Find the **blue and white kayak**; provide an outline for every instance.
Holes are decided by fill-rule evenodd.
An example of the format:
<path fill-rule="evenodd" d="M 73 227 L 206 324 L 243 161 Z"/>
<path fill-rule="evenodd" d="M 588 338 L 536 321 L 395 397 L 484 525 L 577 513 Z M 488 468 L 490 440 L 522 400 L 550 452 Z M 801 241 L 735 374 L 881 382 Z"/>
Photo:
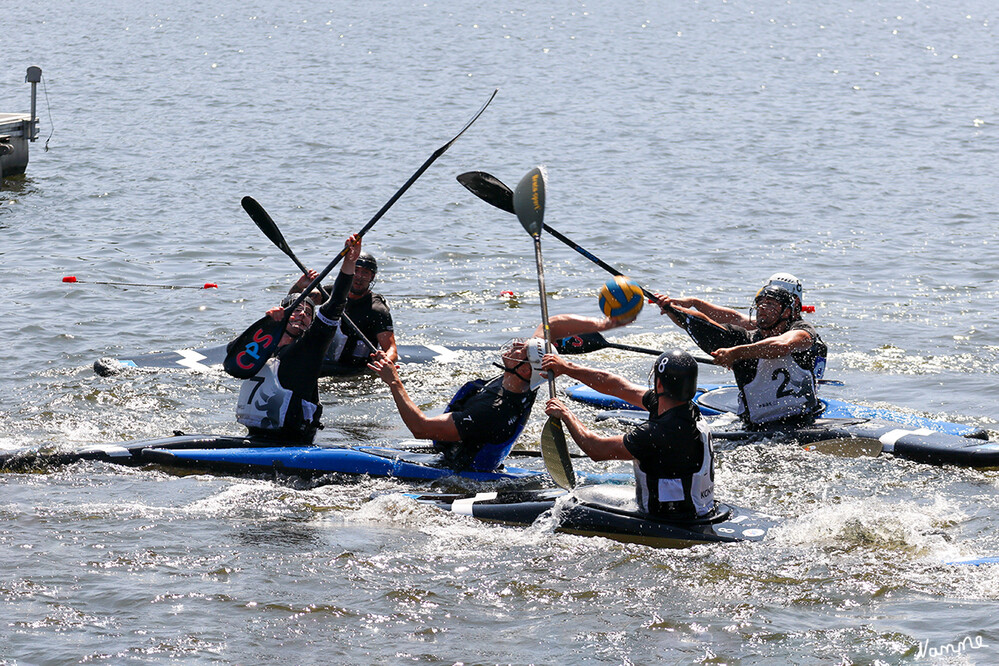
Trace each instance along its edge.
<path fill-rule="evenodd" d="M 141 456 L 143 450 L 147 448 L 173 449 L 210 447 L 218 449 L 252 446 L 258 442 L 251 437 L 202 434 L 186 435 L 178 433 L 169 437 L 107 444 L 89 445 L 70 450 L 60 449 L 48 450 L 28 449 L 11 451 L 0 454 L 0 471 L 30 471 L 43 467 L 51 467 L 70 464 L 83 461 L 94 461 L 133 466 L 145 464 Z"/>
<path fill-rule="evenodd" d="M 910 425 L 892 421 L 861 417 L 824 417 L 805 427 L 778 426 L 760 430 L 732 430 L 731 423 L 714 428 L 716 438 L 747 443 L 765 440 L 793 440 L 801 444 L 812 444 L 840 440 L 853 443 L 868 442 L 881 452 L 917 462 L 938 465 L 948 464 L 971 467 L 999 467 L 999 443 L 951 433 L 927 427 L 934 424 L 957 425 L 925 420 L 923 424 Z M 737 391 L 736 387 L 725 387 L 700 393 L 694 400 L 702 407 L 702 413 L 720 415 L 722 419 L 731 421 L 727 407 L 734 408 Z M 632 408 L 615 412 L 618 418 L 627 420 L 627 415 L 632 414 L 638 419 L 644 419 L 645 412 Z M 582 396 L 584 402 L 589 402 L 588 393 L 571 386 L 570 397 Z M 612 402 L 608 396 L 593 392 L 605 404 L 623 405 L 623 401 Z"/>
<path fill-rule="evenodd" d="M 868 407 L 834 399 L 820 398 L 824 406 L 823 418 L 872 419 L 889 422 L 914 429 L 922 428 L 953 435 L 977 439 L 988 440 L 988 434 L 985 430 L 964 424 L 935 420 L 915 415 L 882 408 Z M 699 389 L 695 401 L 705 416 L 727 413 L 738 413 L 738 389 L 734 386 L 709 386 Z M 579 384 L 565 389 L 567 395 L 574 400 L 605 409 L 614 409 L 644 411 L 618 398 L 601 393 L 585 385 Z"/>
<path fill-rule="evenodd" d="M 999 557 L 990 556 L 992 557 L 985 557 L 959 560 L 944 562 L 945 565 L 968 566 L 978 566 L 999 564 Z"/>
<path fill-rule="evenodd" d="M 569 492 L 560 489 L 544 490 L 526 490 L 479 493 L 475 495 L 433 494 L 409 494 L 418 501 L 449 511 L 487 521 L 518 525 L 529 525 L 548 512 L 557 522 L 556 531 L 587 536 L 600 536 L 619 541 L 659 547 L 685 547 L 697 544 L 744 541 L 761 541 L 777 522 L 769 516 L 719 503 L 709 516 L 697 520 L 683 521 L 659 518 L 640 512 L 635 497 L 635 486 L 599 484 L 580 486 Z"/>
<path fill-rule="evenodd" d="M 439 454 L 431 452 L 424 443 L 414 440 L 404 440 L 392 446 L 276 445 L 274 441 L 260 438 L 217 435 L 177 435 L 170 437 L 82 447 L 74 450 L 39 451 L 35 450 L 11 452 L 0 455 L 0 470 L 12 472 L 26 471 L 84 461 L 97 461 L 130 466 L 138 466 L 153 463 L 198 470 L 231 473 L 281 473 L 309 478 L 327 474 L 366 475 L 415 480 L 432 480 L 450 477 L 458 477 L 476 481 L 487 481 L 531 479 L 542 481 L 548 476 L 542 471 L 507 466 L 491 471 L 456 471 L 445 466 Z M 579 472 L 580 482 L 629 483 L 634 479 L 632 474 Z"/>
<path fill-rule="evenodd" d="M 221 370 L 226 354 L 226 345 L 220 345 L 201 349 L 184 349 L 152 353 L 116 359 L 110 358 L 102 358 L 96 361 L 93 366 L 95 372 L 102 376 L 112 376 L 130 368 L 187 370 L 202 371 Z M 448 347 L 437 345 L 398 345 L 399 362 L 406 363 L 452 362 L 462 357 L 457 352 L 465 350 L 482 350 L 486 347 Z M 322 376 L 338 376 L 359 374 L 366 369 L 362 367 L 341 365 L 327 360 L 323 363 Z"/>
<path fill-rule="evenodd" d="M 548 476 L 546 472 L 509 466 L 504 466 L 492 471 L 457 471 L 445 466 L 440 454 L 428 451 L 424 443 L 408 439 L 392 447 L 374 446 L 262 446 L 242 448 L 171 449 L 149 448 L 143 450 L 141 456 L 144 461 L 184 468 L 227 473 L 280 473 L 308 478 L 329 474 L 364 475 L 412 480 L 434 480 L 449 477 L 456 477 L 477 481 L 521 480 L 529 479 L 542 480 Z M 579 472 L 577 476 L 582 482 L 627 483 L 633 481 L 633 474 Z"/>
<path fill-rule="evenodd" d="M 366 475 L 416 480 L 433 480 L 454 476 L 476 481 L 488 481 L 534 479 L 545 476 L 542 472 L 514 467 L 505 467 L 488 472 L 468 471 L 456 471 L 443 466 L 439 454 L 408 451 L 402 448 L 370 446 L 259 446 L 244 448 L 169 449 L 159 448 L 146 448 L 141 453 L 143 461 L 178 467 L 210 471 L 245 473 L 275 472 L 308 478 L 328 474 Z"/>

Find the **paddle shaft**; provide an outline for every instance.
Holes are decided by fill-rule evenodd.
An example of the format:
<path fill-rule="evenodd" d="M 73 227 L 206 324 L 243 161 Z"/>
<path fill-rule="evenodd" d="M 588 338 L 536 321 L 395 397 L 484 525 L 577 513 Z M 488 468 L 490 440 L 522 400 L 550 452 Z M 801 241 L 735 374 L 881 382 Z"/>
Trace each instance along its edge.
<path fill-rule="evenodd" d="M 542 324 L 546 353 L 551 353 L 551 335 L 540 239 L 546 199 L 546 179 L 544 170 L 537 166 L 522 178 L 513 197 L 513 207 L 519 221 L 532 238 L 534 244 L 541 305 Z M 550 416 L 541 430 L 541 448 L 546 468 L 555 483 L 566 490 L 575 486 L 576 480 L 572 465 L 564 432 L 560 420 Z M 550 399 L 555 398 L 555 378 L 553 373 L 549 373 L 548 382 Z"/>
<path fill-rule="evenodd" d="M 308 270 L 292 251 L 275 222 L 259 203 L 248 196 L 243 198 L 242 205 L 258 227 L 277 247 L 289 257 L 304 274 L 308 274 Z M 346 323 L 373 352 L 379 349 L 344 312 L 340 316 Z M 325 300 L 329 295 L 320 284 L 317 288 Z"/>
<path fill-rule="evenodd" d="M 240 378 L 248 378 L 254 376 L 275 352 L 287 326 L 291 314 L 311 292 L 339 263 L 351 248 L 345 246 L 332 261 L 313 280 L 285 313 L 279 325 L 271 329 L 265 322 L 251 326 L 254 330 L 248 330 L 236 340 L 244 340 L 244 345 L 232 345 L 224 365 L 228 373 Z M 455 136 L 433 153 L 356 235 L 361 239 L 388 210 L 411 186 L 482 114 L 494 98 L 498 91 L 494 90 L 486 102 Z M 251 361 L 242 363 L 237 359 L 241 356 L 249 356 Z M 257 340 L 267 341 L 262 343 Z"/>
<path fill-rule="evenodd" d="M 495 90 L 486 102 L 456 135 L 432 154 L 403 185 L 362 228 L 356 235 L 361 239 L 412 185 L 478 118 L 485 110 L 499 91 Z M 292 311 L 339 263 L 351 248 L 345 247 L 309 285 L 292 306 Z M 282 325 L 281 334 L 286 326 L 289 315 L 286 314 Z"/>
<path fill-rule="evenodd" d="M 539 288 L 541 296 L 541 307 L 543 331 L 546 353 L 550 354 L 552 351 L 550 326 L 545 287 L 544 269 L 542 259 L 540 238 L 537 236 L 533 236 Z M 549 398 L 554 398 L 556 394 L 554 373 L 548 373 Z"/>

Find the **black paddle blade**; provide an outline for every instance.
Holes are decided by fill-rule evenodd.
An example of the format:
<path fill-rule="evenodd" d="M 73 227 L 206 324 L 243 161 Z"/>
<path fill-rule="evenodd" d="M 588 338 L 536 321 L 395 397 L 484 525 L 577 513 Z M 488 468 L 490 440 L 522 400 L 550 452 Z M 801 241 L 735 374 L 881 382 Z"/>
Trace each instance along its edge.
<path fill-rule="evenodd" d="M 461 174 L 456 177 L 457 181 L 483 201 L 509 213 L 515 214 L 513 199 L 513 193 L 510 188 L 493 176 L 487 173 L 479 171 L 472 171 Z"/>
<path fill-rule="evenodd" d="M 570 490 L 576 486 L 576 479 L 561 422 L 556 419 L 549 417 L 543 428 L 541 438 L 541 450 L 546 469 L 558 487 Z"/>
<path fill-rule="evenodd" d="M 243 380 L 255 376 L 274 353 L 286 326 L 287 318 L 280 322 L 275 321 L 268 316 L 264 316 L 228 345 L 226 358 L 223 362 L 223 369 L 232 376 Z"/>
<path fill-rule="evenodd" d="M 584 354 L 607 348 L 608 344 L 601 334 L 597 333 L 590 333 L 566 337 L 553 341 L 553 346 L 559 354 L 570 355 Z"/>
<path fill-rule="evenodd" d="M 524 176 L 518 184 L 514 192 L 514 210 L 520 222 L 527 232 L 535 238 L 539 238 L 542 229 L 545 205 L 546 177 L 545 171 L 540 167 L 535 167 Z"/>
<path fill-rule="evenodd" d="M 241 201 L 242 206 L 249 216 L 260 229 L 272 242 L 276 246 L 289 256 L 293 253 L 284 238 L 279 229 L 270 216 L 256 200 L 248 196 L 244 196 Z"/>

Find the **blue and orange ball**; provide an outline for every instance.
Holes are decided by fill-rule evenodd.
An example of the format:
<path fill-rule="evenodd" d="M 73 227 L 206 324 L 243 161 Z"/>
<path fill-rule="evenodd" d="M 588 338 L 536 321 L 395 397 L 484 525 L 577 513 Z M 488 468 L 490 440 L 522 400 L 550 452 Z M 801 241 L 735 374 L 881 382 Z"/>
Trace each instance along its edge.
<path fill-rule="evenodd" d="M 607 281 L 600 290 L 599 297 L 599 305 L 601 310 L 606 316 L 617 319 L 632 319 L 638 315 L 644 306 L 644 295 L 640 286 L 634 281 L 624 276 L 617 276 Z"/>

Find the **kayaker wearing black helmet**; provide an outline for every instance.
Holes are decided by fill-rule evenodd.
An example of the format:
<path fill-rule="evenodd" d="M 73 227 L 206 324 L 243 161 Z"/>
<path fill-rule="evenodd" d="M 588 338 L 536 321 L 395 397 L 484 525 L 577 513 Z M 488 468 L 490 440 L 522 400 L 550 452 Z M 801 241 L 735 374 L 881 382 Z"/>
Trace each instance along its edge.
<path fill-rule="evenodd" d="M 562 401 L 556 398 L 548 400 L 545 410 L 548 415 L 560 419 L 578 446 L 593 460 L 633 460 L 636 481 L 636 499 L 641 510 L 654 516 L 684 519 L 702 517 L 710 513 L 714 507 L 713 454 L 710 431 L 692 400 L 697 390 L 697 364 L 691 355 L 682 351 L 668 351 L 659 356 L 650 372 L 647 388 L 609 372 L 579 365 L 556 355 L 545 355 L 541 365 L 545 371 L 567 375 L 601 392 L 624 400 L 649 412 L 649 419 L 626 434 L 605 436 L 588 429 Z"/>
<path fill-rule="evenodd" d="M 371 287 L 377 275 L 378 269 L 377 259 L 368 252 L 362 251 L 356 261 L 354 277 L 351 285 L 345 310 L 346 318 L 356 326 L 367 339 L 378 345 L 394 363 L 399 359 L 392 318 L 387 302 L 382 295 L 371 291 Z M 362 368 L 367 364 L 372 351 L 353 327 L 347 321 L 341 321 L 327 353 L 327 359 L 341 366 Z M 317 273 L 309 271 L 292 287 L 292 291 L 299 291 L 313 279 Z"/>
<path fill-rule="evenodd" d="M 670 298 L 656 294 L 656 300 L 663 313 L 669 315 L 673 322 L 685 329 L 699 347 L 712 355 L 716 364 L 732 368 L 740 391 L 740 415 L 751 428 L 777 423 L 806 424 L 821 413 L 822 407 L 816 395 L 817 383 L 825 369 L 827 348 L 812 325 L 802 319 L 802 288 L 800 280 L 787 272 L 772 275 L 757 293 L 749 315 L 697 298 Z"/>
<path fill-rule="evenodd" d="M 243 381 L 236 409 L 237 421 L 247 426 L 251 435 L 292 443 L 310 443 L 319 427 L 322 410 L 318 389 L 318 381 L 323 359 L 336 331 L 352 283 L 356 260 L 360 251 L 360 238 L 353 234 L 346 242 L 352 248 L 344 257 L 329 299 L 318 309 L 311 297 L 307 297 L 291 314 L 276 353 L 255 376 Z M 293 304 L 300 294 L 296 292 L 288 295 L 279 307 L 272 308 L 265 314 L 276 321 L 281 321 L 287 307 Z"/>

